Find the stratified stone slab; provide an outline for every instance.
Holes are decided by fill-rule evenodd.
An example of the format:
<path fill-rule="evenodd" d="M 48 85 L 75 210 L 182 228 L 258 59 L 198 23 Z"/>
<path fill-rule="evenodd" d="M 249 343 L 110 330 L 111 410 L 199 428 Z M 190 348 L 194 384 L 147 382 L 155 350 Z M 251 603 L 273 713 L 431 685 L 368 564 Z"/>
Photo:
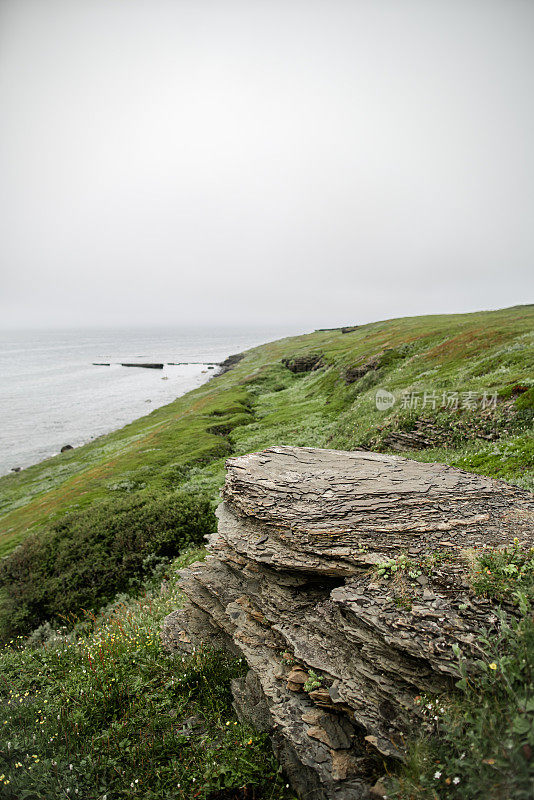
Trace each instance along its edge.
<path fill-rule="evenodd" d="M 383 757 L 402 758 L 405 740 L 424 722 L 413 697 L 424 692 L 440 692 L 452 687 L 459 674 L 453 644 L 469 659 L 478 634 L 498 621 L 491 602 L 471 596 L 466 577 L 474 550 L 509 544 L 514 537 L 534 546 L 534 496 L 515 487 L 439 464 L 423 464 L 392 455 L 276 446 L 262 452 L 228 460 L 217 534 L 210 537 L 209 559 L 184 570 L 182 584 L 189 603 L 166 619 L 162 636 L 167 646 L 190 650 L 199 643 L 227 647 L 245 657 L 250 668 L 249 676 L 233 686 L 237 713 L 271 733 L 273 746 L 298 796 L 319 800 L 358 800 L 369 797 L 369 789 L 383 771 Z M 375 563 L 402 556 L 430 567 L 415 577 L 401 570 L 394 580 L 377 579 Z M 319 676 L 316 686 L 301 679 L 311 671 Z"/>

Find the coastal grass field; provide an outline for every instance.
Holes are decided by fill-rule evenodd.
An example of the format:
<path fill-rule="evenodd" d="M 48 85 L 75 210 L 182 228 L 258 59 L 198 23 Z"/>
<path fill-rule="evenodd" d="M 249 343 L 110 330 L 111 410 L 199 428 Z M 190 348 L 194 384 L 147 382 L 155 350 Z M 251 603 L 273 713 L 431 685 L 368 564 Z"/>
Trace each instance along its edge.
<path fill-rule="evenodd" d="M 246 665 L 219 652 L 199 651 L 190 656 L 165 651 L 158 636 L 162 618 L 182 604 L 178 570 L 204 556 L 203 539 L 215 526 L 213 511 L 224 478 L 225 458 L 279 444 L 388 451 L 394 434 L 409 434 L 422 428 L 431 432 L 428 446 L 401 453 L 413 459 L 439 461 L 534 489 L 534 306 L 522 306 L 493 312 L 408 318 L 284 339 L 248 351 L 230 371 L 118 431 L 0 480 L 0 639 L 0 798 L 34 800 L 131 798 L 221 800 L 292 800 L 292 795 L 273 756 L 268 738 L 240 723 L 232 707 L 230 680 L 242 674 Z M 522 800 L 530 795 L 531 770 L 524 754 L 534 750 L 531 664 L 534 651 L 534 628 L 531 611 L 534 559 L 514 546 L 509 553 L 485 553 L 491 567 L 480 590 L 486 596 L 515 598 L 517 582 L 509 567 L 520 561 L 522 618 L 515 625 L 507 623 L 481 644 L 480 663 L 486 666 L 476 682 L 467 680 L 454 697 L 422 698 L 439 734 L 409 742 L 407 764 L 389 774 L 388 795 L 403 800 Z M 282 360 L 303 359 L 317 368 L 293 373 Z M 396 401 L 383 411 L 376 408 L 376 391 L 388 391 Z M 516 697 L 528 699 L 517 709 Z"/>
<path fill-rule="evenodd" d="M 288 338 L 249 350 L 235 367 L 188 394 L 117 431 L 19 472 L 0 478 L 0 555 L 7 554 L 30 533 L 69 511 L 81 510 L 99 500 L 138 493 L 182 490 L 207 492 L 215 502 L 224 477 L 225 458 L 279 444 L 347 449 L 364 448 L 389 450 L 382 440 L 388 431 L 409 429 L 418 417 L 434 418 L 451 433 L 434 447 L 402 453 L 410 458 L 439 461 L 512 482 L 531 490 L 534 485 L 534 440 L 532 434 L 534 379 L 534 306 L 519 306 L 496 311 L 395 319 L 363 325 L 343 333 L 341 328 Z M 294 374 L 282 363 L 282 359 L 309 354 L 322 356 L 319 370 Z M 348 384 L 347 371 L 378 355 L 379 367 Z M 398 401 L 387 411 L 376 410 L 375 397 L 378 388 L 394 393 Z M 459 411 L 439 409 L 443 392 L 459 392 Z M 497 408 L 480 412 L 480 396 L 498 394 Z M 418 408 L 401 408 L 400 393 L 413 391 Z M 479 393 L 478 408 L 462 408 L 469 392 Z M 422 405 L 424 392 L 437 395 L 437 409 Z"/>

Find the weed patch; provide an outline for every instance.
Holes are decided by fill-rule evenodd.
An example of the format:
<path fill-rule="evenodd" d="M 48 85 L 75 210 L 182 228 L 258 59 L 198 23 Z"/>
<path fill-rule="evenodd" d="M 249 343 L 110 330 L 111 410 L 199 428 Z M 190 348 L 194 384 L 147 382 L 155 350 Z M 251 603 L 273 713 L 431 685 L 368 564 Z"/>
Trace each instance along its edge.
<path fill-rule="evenodd" d="M 230 680 L 243 674 L 246 665 L 222 653 L 200 650 L 188 658 L 164 652 L 157 633 L 162 618 L 181 602 L 176 588 L 162 596 L 156 593 L 115 605 L 109 611 L 89 619 L 90 633 L 53 634 L 43 646 L 27 647 L 21 638 L 0 650 L 0 724 L 3 730 L 0 751 L 0 796 L 6 800 L 57 800 L 60 796 L 94 800 L 137 797 L 152 800 L 205 800 L 216 797 L 289 798 L 266 738 L 238 722 L 231 708 Z M 188 559 L 182 558 L 175 567 L 186 565 Z"/>

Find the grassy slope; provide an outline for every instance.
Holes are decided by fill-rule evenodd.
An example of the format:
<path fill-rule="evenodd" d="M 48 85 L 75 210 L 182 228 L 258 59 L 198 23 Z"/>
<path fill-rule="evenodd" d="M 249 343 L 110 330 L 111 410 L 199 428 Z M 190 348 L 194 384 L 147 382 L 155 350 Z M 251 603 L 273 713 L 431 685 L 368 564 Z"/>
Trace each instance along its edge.
<path fill-rule="evenodd" d="M 113 492 L 142 491 L 146 488 L 167 489 L 177 486 L 216 492 L 224 477 L 224 458 L 276 444 L 352 448 L 368 441 L 381 424 L 397 415 L 397 410 L 382 412 L 375 409 L 374 398 L 378 386 L 397 392 L 407 389 L 444 390 L 497 390 L 501 393 L 514 384 L 534 386 L 534 306 L 520 306 L 498 311 L 405 318 L 371 323 L 346 334 L 330 330 L 281 340 L 250 350 L 234 369 L 118 431 L 20 472 L 0 478 L 0 555 L 7 553 L 31 530 L 67 510 L 80 507 Z M 425 460 L 438 460 L 504 478 L 532 489 L 534 445 L 531 430 L 511 430 L 496 443 L 476 440 L 458 447 L 413 452 L 406 455 Z M 386 348 L 395 348 L 389 363 L 348 386 L 343 377 L 345 370 Z M 325 369 L 295 376 L 281 364 L 281 358 L 307 352 L 322 353 Z"/>

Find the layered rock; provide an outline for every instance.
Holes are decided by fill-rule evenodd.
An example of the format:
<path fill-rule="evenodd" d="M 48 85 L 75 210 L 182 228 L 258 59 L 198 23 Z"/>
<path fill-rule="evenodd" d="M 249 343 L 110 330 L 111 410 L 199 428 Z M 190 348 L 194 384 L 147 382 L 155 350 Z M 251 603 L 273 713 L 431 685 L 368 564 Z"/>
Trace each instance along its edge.
<path fill-rule="evenodd" d="M 282 358 L 282 364 L 287 367 L 287 369 L 293 373 L 303 373 L 317 370 L 324 366 L 324 363 L 321 355 L 314 353 L 307 353 L 289 358 Z"/>
<path fill-rule="evenodd" d="M 491 602 L 471 596 L 466 578 L 472 554 L 481 548 L 506 545 L 515 537 L 534 544 L 534 496 L 509 485 L 436 464 L 422 464 L 391 455 L 274 446 L 263 452 L 228 460 L 217 534 L 210 537 L 208 558 L 182 573 L 187 605 L 166 619 L 162 635 L 167 646 L 189 650 L 201 643 L 230 649 L 246 658 L 250 670 L 246 678 L 233 684 L 237 714 L 270 733 L 275 751 L 299 797 L 365 799 L 388 759 L 402 758 L 406 741 L 424 723 L 415 696 L 451 689 L 458 675 L 454 644 L 470 659 L 478 633 L 497 622 Z M 383 576 L 378 577 L 376 564 L 390 563 Z"/>

